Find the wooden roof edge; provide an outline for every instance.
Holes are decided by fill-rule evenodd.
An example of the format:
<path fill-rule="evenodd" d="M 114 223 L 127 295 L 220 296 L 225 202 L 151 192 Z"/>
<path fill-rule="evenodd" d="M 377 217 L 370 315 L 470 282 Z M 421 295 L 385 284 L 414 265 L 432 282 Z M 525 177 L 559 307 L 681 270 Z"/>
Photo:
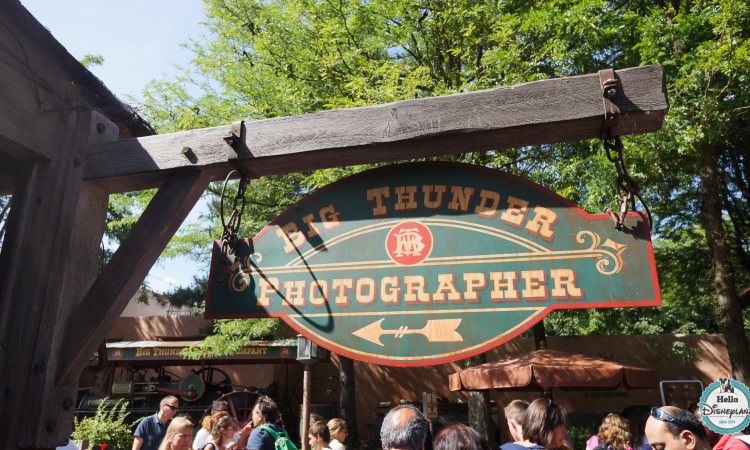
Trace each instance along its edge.
<path fill-rule="evenodd" d="M 49 58 L 68 76 L 69 80 L 47 80 L 52 82 L 52 87 L 56 89 L 63 95 L 72 96 L 81 103 L 99 111 L 120 128 L 120 137 L 124 138 L 148 136 L 156 134 L 153 128 L 129 105 L 123 102 L 112 93 L 106 85 L 76 59 L 52 34 L 46 27 L 42 24 L 17 0 L 0 0 L 0 6 L 8 19 L 17 23 L 31 41 L 35 43 L 36 47 L 48 53 Z"/>

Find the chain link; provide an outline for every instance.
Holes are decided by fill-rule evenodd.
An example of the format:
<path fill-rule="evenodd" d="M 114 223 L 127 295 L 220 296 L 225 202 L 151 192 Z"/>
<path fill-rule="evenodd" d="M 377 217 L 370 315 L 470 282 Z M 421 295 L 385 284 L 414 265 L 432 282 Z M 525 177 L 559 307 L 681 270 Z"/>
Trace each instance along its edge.
<path fill-rule="evenodd" d="M 630 177 L 623 159 L 623 146 L 621 138 L 618 136 L 613 137 L 609 137 L 603 140 L 603 146 L 608 160 L 614 164 L 617 172 L 616 185 L 616 197 L 620 204 L 619 209 L 617 212 L 610 208 L 605 208 L 605 212 L 610 216 L 615 224 L 615 228 L 621 231 L 623 227 L 625 217 L 629 209 L 635 211 L 635 201 L 637 197 L 647 214 L 649 226 L 652 227 L 652 216 L 640 193 L 639 188 L 635 181 Z"/>
<path fill-rule="evenodd" d="M 232 211 L 228 221 L 225 218 L 225 213 L 224 202 L 226 197 L 225 195 L 228 184 L 233 175 L 239 174 L 238 170 L 231 170 L 226 178 L 221 192 L 220 203 L 220 215 L 223 228 L 221 239 L 222 254 L 225 258 L 229 255 L 234 253 L 234 250 L 238 236 L 242 215 L 244 211 L 246 203 L 245 193 L 250 177 L 241 175 L 237 192 L 233 200 Z"/>

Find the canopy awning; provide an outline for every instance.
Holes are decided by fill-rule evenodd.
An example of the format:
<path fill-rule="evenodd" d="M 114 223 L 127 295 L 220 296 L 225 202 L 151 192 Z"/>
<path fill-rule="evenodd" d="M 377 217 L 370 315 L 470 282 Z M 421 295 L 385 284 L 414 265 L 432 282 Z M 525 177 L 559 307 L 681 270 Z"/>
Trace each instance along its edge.
<path fill-rule="evenodd" d="M 545 349 L 531 352 L 521 356 L 511 357 L 473 367 L 449 375 L 449 386 L 452 391 L 492 389 L 526 391 L 549 391 L 553 388 L 602 390 L 607 389 L 614 389 L 620 386 L 630 389 L 658 388 L 658 379 L 656 373 L 652 370 L 585 355 Z"/>

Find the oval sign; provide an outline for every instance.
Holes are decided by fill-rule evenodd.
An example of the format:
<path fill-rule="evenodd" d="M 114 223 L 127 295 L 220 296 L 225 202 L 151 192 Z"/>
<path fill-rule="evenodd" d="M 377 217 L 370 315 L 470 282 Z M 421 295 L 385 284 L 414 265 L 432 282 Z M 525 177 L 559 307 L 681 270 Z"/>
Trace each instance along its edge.
<path fill-rule="evenodd" d="M 329 350 L 358 360 L 394 366 L 420 366 L 454 361 L 482 353 L 517 336 L 555 309 L 642 306 L 657 306 L 661 303 L 648 227 L 640 213 L 630 213 L 623 231 L 616 231 L 607 215 L 590 215 L 550 191 L 514 175 L 478 166 L 432 162 L 388 166 L 354 175 L 316 191 L 283 213 L 251 240 L 241 240 L 234 255 L 222 257 L 218 241 L 214 246 L 206 310 L 206 318 L 280 317 L 294 329 Z"/>

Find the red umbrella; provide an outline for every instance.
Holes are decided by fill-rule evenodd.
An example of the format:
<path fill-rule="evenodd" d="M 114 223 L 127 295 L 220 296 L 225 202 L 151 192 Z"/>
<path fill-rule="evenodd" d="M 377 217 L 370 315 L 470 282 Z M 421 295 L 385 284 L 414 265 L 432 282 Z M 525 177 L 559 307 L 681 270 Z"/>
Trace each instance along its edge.
<path fill-rule="evenodd" d="M 578 354 L 545 349 L 531 352 L 521 356 L 511 357 L 465 369 L 450 375 L 449 384 L 451 391 L 492 389 L 526 391 L 540 391 L 549 392 L 554 387 L 565 389 L 614 389 L 623 384 L 627 389 L 657 388 L 658 380 L 654 370 L 627 365 L 604 359 Z"/>

